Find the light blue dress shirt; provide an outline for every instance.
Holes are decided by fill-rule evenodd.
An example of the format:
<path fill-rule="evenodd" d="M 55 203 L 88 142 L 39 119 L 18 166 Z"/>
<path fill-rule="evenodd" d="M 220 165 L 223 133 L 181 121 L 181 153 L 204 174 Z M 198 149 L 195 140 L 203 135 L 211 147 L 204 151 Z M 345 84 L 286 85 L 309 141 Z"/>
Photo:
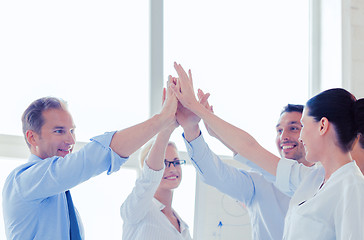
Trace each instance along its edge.
<path fill-rule="evenodd" d="M 245 204 L 249 213 L 252 227 L 252 239 L 257 240 L 270 239 L 281 240 L 283 235 L 284 221 L 290 199 L 289 197 L 278 190 L 273 183 L 269 181 L 261 174 L 257 172 L 251 172 L 238 169 L 222 162 L 220 158 L 211 151 L 201 135 L 197 138 L 190 142 L 185 141 L 188 153 L 194 166 L 199 174 L 202 181 L 216 188 L 220 191 L 232 197 Z"/>
<path fill-rule="evenodd" d="M 86 145 L 79 151 L 65 156 L 64 158 L 56 156 L 50 158 L 42 159 L 34 155 L 31 155 L 28 162 L 18 167 L 12 171 L 6 180 L 3 190 L 3 207 L 5 230 L 7 238 L 13 240 L 26 240 L 30 239 L 45 240 L 66 240 L 70 238 L 69 233 L 69 219 L 67 203 L 65 191 L 105 171 L 109 174 L 118 170 L 122 164 L 126 162 L 127 158 L 122 158 L 114 152 L 109 147 L 112 137 L 115 132 L 111 132 L 93 138 L 90 143 Z M 82 237 L 84 235 L 81 221 L 78 217 Z"/>
<path fill-rule="evenodd" d="M 275 183 L 276 179 L 276 177 L 257 165 L 253 162 L 244 157 L 239 154 L 235 154 L 233 158 L 239 162 L 242 163 L 251 168 L 251 171 L 255 171 L 260 173 L 270 182 Z M 290 195 L 291 196 L 294 194 Z"/>

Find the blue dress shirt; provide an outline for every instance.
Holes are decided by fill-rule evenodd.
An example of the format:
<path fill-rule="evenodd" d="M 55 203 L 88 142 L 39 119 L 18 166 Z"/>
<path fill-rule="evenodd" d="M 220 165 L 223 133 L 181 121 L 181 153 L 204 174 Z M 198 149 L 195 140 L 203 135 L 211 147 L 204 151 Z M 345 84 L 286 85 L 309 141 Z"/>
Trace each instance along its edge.
<path fill-rule="evenodd" d="M 30 239 L 49 240 L 66 240 L 70 239 L 69 232 L 70 227 L 69 216 L 65 191 L 105 171 L 109 174 L 118 170 L 122 164 L 126 162 L 127 158 L 122 158 L 114 152 L 109 147 L 112 137 L 115 132 L 110 132 L 93 138 L 90 143 L 86 145 L 79 151 L 65 156 L 64 158 L 56 156 L 50 158 L 42 159 L 34 155 L 31 155 L 28 162 L 14 169 L 7 178 L 3 190 L 3 207 L 5 230 L 7 238 L 13 240 L 26 240 Z M 82 239 L 84 239 L 81 221 L 78 215 Z"/>
<path fill-rule="evenodd" d="M 186 147 L 193 164 L 199 174 L 202 181 L 216 188 L 220 191 L 232 197 L 245 204 L 250 216 L 252 231 L 252 238 L 255 240 L 270 239 L 281 240 L 283 235 L 284 221 L 289 204 L 290 198 L 277 189 L 273 183 L 269 181 L 260 173 L 240 170 L 227 164 L 223 163 L 219 157 L 211 151 L 201 135 L 190 143 L 185 140 Z"/>

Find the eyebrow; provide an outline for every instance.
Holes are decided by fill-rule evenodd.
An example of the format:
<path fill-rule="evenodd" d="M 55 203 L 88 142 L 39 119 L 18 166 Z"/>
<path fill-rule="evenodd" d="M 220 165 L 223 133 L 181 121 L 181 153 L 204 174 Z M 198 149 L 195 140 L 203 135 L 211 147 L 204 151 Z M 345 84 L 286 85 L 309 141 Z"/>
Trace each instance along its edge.
<path fill-rule="evenodd" d="M 295 124 L 302 125 L 301 122 L 293 121 L 292 121 L 287 124 L 289 125 L 294 125 Z M 276 126 L 277 127 L 279 127 L 281 124 L 278 123 Z"/>

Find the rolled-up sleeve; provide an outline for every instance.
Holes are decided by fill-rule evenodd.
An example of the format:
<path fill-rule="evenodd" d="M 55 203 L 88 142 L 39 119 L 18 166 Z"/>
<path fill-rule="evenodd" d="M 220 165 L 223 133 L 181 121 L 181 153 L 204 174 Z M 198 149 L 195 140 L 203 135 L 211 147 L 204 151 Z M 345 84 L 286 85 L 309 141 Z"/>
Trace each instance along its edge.
<path fill-rule="evenodd" d="M 316 165 L 309 167 L 297 162 L 296 160 L 292 160 L 283 158 L 279 161 L 277 168 L 276 180 L 275 184 L 281 191 L 289 196 L 293 196 L 294 193 L 304 178 L 306 176 L 311 172 L 317 169 Z"/>
<path fill-rule="evenodd" d="M 64 158 L 57 156 L 45 159 L 41 159 L 34 155 L 31 156 L 30 161 L 12 172 L 9 176 L 8 183 L 12 185 L 15 190 L 25 199 L 29 200 L 36 199 L 42 199 L 65 191 L 105 171 L 109 174 L 120 169 L 121 165 L 127 161 L 127 158 L 123 158 L 113 152 L 109 146 L 114 132 L 109 132 L 94 138 L 87 144 L 77 152 L 66 155 Z"/>
<path fill-rule="evenodd" d="M 97 142 L 110 152 L 110 166 L 107 171 L 107 174 L 110 175 L 110 174 L 119 170 L 121 166 L 122 165 L 126 162 L 128 158 L 125 158 L 121 157 L 110 148 L 110 144 L 113 136 L 115 134 L 115 130 L 114 132 L 108 132 L 103 135 L 97 136 L 91 139 L 91 141 L 93 141 Z"/>

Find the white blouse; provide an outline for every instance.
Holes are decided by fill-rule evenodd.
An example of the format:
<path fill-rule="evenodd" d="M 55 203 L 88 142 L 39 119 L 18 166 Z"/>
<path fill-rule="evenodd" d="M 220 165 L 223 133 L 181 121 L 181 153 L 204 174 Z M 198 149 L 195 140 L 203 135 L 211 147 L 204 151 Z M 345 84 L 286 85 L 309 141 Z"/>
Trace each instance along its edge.
<path fill-rule="evenodd" d="M 277 186 L 287 186 L 283 191 L 287 191 L 287 187 L 292 188 L 297 188 L 291 200 L 290 205 L 285 220 L 284 234 L 283 239 L 296 240 L 304 239 L 315 240 L 327 240 L 331 239 L 354 240 L 364 239 L 364 178 L 360 170 L 354 162 L 349 163 L 336 170 L 330 177 L 324 185 L 322 185 L 324 178 L 324 167 L 308 168 L 291 160 L 281 159 L 278 165 L 277 174 Z"/>
<path fill-rule="evenodd" d="M 120 211 L 124 223 L 123 226 L 123 240 L 184 240 L 192 240 L 189 231 L 188 225 L 179 217 L 175 211 L 174 212 L 180 223 L 180 228 L 181 232 L 179 232 L 161 211 L 165 206 L 153 197 L 159 185 L 164 172 L 164 168 L 158 172 L 151 169 L 144 163 L 143 171 L 141 175 L 137 180 L 133 190 L 122 205 Z"/>

